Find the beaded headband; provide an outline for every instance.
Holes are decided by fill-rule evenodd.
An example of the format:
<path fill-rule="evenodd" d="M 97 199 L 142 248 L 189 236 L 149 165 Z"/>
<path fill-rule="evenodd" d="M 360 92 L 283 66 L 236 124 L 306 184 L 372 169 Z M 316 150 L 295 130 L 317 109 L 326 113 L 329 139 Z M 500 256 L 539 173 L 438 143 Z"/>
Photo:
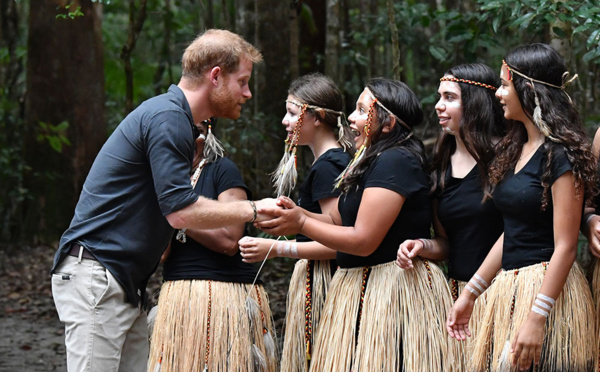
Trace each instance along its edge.
<path fill-rule="evenodd" d="M 314 105 L 304 104 L 296 100 L 292 100 L 288 99 L 286 102 L 294 105 L 301 108 L 304 107 L 309 108 L 315 110 L 321 110 L 337 115 L 338 138 L 338 142 L 342 147 L 345 151 L 351 148 L 353 145 L 344 135 L 344 127 L 343 122 L 345 122 L 345 116 L 343 112 L 330 109 Z"/>
<path fill-rule="evenodd" d="M 376 104 L 390 115 L 394 117 L 396 120 L 398 122 L 403 126 L 410 131 L 412 131 L 412 128 L 408 125 L 406 123 L 390 110 L 383 105 L 374 95 L 370 90 L 370 89 L 366 87 L 365 90 L 370 96 L 372 100 L 374 100 Z"/>
<path fill-rule="evenodd" d="M 458 82 L 465 83 L 482 87 L 494 90 L 497 90 L 498 88 L 494 86 L 475 81 L 464 79 L 452 77 L 445 76 L 441 78 L 440 77 L 440 81 L 445 81 Z"/>

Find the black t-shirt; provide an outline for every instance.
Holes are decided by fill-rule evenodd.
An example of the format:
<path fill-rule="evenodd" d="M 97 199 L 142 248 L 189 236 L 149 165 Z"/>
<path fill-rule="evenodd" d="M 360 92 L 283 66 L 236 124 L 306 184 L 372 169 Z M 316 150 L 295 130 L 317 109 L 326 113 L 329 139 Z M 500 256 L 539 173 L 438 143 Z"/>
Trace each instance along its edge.
<path fill-rule="evenodd" d="M 474 166 L 463 179 L 452 177 L 452 169 L 449 165 L 445 177 L 445 188 L 437 198 L 438 202 L 437 214 L 448 238 L 449 248 L 449 277 L 463 281 L 468 281 L 475 273 L 489 252 L 491 248 L 503 231 L 503 224 L 502 215 L 490 198 L 482 205 L 483 193 L 478 166 Z"/>
<path fill-rule="evenodd" d="M 338 197 L 340 193 L 339 189 L 334 189 L 335 180 L 343 171 L 351 160 L 351 155 L 340 148 L 335 148 L 327 151 L 318 158 L 311 167 L 305 179 L 299 187 L 299 194 L 298 205 L 308 211 L 315 213 L 322 213 L 318 200 L 334 197 Z M 311 239 L 301 234 L 296 234 L 296 240 L 300 242 L 311 241 Z"/>
<path fill-rule="evenodd" d="M 552 194 L 549 194 L 549 201 L 545 210 L 541 211 L 543 187 L 541 181 L 547 159 L 544 146 L 540 146 L 528 163 L 515 175 L 513 169 L 509 170 L 506 178 L 498 184 L 493 195 L 496 206 L 502 212 L 504 221 L 504 244 L 502 260 L 502 269 L 509 270 L 550 260 L 554 250 L 553 214 Z M 572 170 L 572 166 L 566 155 L 565 148 L 559 144 L 554 146 L 551 168 L 550 186 L 563 174 Z"/>
<path fill-rule="evenodd" d="M 396 260 L 398 247 L 405 239 L 429 238 L 432 214 L 428 178 L 422 169 L 417 156 L 404 148 L 398 147 L 384 151 L 376 158 L 360 180 L 358 189 L 354 188 L 349 192 L 340 196 L 338 205 L 343 226 L 354 226 L 364 190 L 370 187 L 383 188 L 397 192 L 406 198 L 399 214 L 378 248 L 370 256 L 362 257 L 340 252 L 337 253 L 337 262 L 340 267 L 354 267 L 371 266 Z M 379 208 L 376 204 L 369 208 Z"/>
<path fill-rule="evenodd" d="M 232 257 L 217 253 L 205 247 L 188 236 L 186 243 L 182 243 L 174 238 L 171 241 L 171 251 L 164 265 L 163 274 L 164 280 L 170 281 L 175 280 L 194 279 L 211 280 L 242 283 L 252 283 L 258 270 L 255 265 L 244 263 L 239 251 Z M 194 190 L 199 195 L 216 200 L 219 194 L 229 189 L 238 187 L 245 189 L 249 198 L 250 193 L 244 182 L 238 169 L 232 161 L 227 158 L 222 158 L 213 163 L 206 164 L 202 170 Z"/>

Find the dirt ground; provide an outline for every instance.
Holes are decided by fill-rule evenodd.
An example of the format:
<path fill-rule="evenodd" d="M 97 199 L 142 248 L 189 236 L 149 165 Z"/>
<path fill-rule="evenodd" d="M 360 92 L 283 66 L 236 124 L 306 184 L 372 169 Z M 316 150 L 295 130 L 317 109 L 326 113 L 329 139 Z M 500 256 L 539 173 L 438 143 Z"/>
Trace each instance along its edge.
<path fill-rule="evenodd" d="M 0 372 L 38 372 L 55 371 L 66 372 L 66 359 L 64 343 L 64 329 L 57 316 L 52 298 L 49 271 L 51 266 L 55 248 L 44 246 L 36 247 L 0 247 L 0 279 L 3 284 L 0 289 Z M 281 346 L 287 288 L 294 261 L 283 259 L 269 260 L 260 273 L 268 293 L 278 336 L 278 341 Z M 150 293 L 157 293 L 160 286 L 160 269 L 153 277 L 149 286 Z"/>

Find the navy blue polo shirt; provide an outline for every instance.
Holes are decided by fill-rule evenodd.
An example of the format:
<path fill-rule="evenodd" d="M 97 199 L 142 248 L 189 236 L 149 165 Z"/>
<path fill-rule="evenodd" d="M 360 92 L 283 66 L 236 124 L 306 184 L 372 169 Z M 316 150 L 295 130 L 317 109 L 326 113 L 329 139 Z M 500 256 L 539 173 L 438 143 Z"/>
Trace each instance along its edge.
<path fill-rule="evenodd" d="M 128 302 L 137 305 L 144 298 L 147 281 L 158 265 L 160 257 L 172 235 L 173 230 L 164 216 L 190 205 L 198 199 L 190 184 L 190 175 L 194 151 L 193 117 L 188 103 L 181 89 L 172 84 L 168 92 L 145 101 L 122 121 L 101 149 L 94 162 L 86 179 L 69 228 L 63 233 L 51 272 L 54 273 L 58 265 L 68 253 L 71 243 L 76 242 L 86 247 L 97 260 L 112 273 L 126 292 Z"/>

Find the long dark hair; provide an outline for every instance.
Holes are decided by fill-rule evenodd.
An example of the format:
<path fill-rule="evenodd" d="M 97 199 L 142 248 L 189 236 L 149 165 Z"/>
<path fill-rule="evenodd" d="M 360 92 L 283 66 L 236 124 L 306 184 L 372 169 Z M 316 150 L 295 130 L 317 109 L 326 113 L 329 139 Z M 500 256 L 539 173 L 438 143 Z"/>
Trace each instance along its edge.
<path fill-rule="evenodd" d="M 538 97 L 543 119 L 550 129 L 553 140 L 546 138 L 543 145 L 547 155 L 542 181 L 543 188 L 542 211 L 546 209 L 550 196 L 551 163 L 556 149 L 563 147 L 569 160 L 572 164 L 577 195 L 584 195 L 584 201 L 589 203 L 596 192 L 596 162 L 591 150 L 591 145 L 584 130 L 579 114 L 568 96 L 562 89 L 539 83 L 535 83 L 513 72 L 512 81 L 522 107 L 528 118 L 533 121 L 532 113 L 536 107 L 534 89 Z M 564 60 L 559 53 L 546 44 L 537 43 L 519 47 L 507 53 L 505 60 L 509 67 L 531 78 L 558 86 L 563 86 L 563 77 L 567 70 Z M 498 144 L 497 155 L 490 168 L 491 187 L 498 184 L 515 165 L 518 160 L 523 145 L 527 140 L 527 134 L 524 125 L 509 121 L 507 136 Z"/>
<path fill-rule="evenodd" d="M 390 125 L 391 121 L 390 114 L 375 104 L 374 109 L 374 121 L 379 124 L 375 129 L 371 127 L 370 145 L 365 151 L 365 156 L 341 182 L 340 187 L 343 192 L 347 192 L 354 186 L 358 185 L 359 180 L 377 156 L 385 150 L 395 147 L 402 147 L 415 154 L 424 170 L 426 169 L 426 157 L 423 143 L 413 135 L 411 130 L 397 122 L 388 133 L 383 133 L 383 128 Z M 413 91 L 405 83 L 384 78 L 373 78 L 365 85 L 380 103 L 410 127 L 413 128 L 421 123 L 423 119 L 423 112 L 419 101 Z"/>
<path fill-rule="evenodd" d="M 339 112 L 341 113 L 341 125 L 345 126 L 343 133 L 344 138 L 340 138 L 340 133 L 338 125 L 340 116 L 332 112 L 324 110 L 320 110 L 309 107 L 305 111 L 316 116 L 319 120 L 327 125 L 334 133 L 339 144 L 347 151 L 354 152 L 354 147 L 348 145 L 353 143 L 350 131 L 343 113 L 344 105 L 342 93 L 332 79 L 320 73 L 313 73 L 301 76 L 292 82 L 288 90 L 288 94 L 294 96 L 303 103 Z"/>
<path fill-rule="evenodd" d="M 488 168 L 495 155 L 495 143 L 505 134 L 505 126 L 502 107 L 495 97 L 495 90 L 481 86 L 457 81 L 461 93 L 462 109 L 462 118 L 460 123 L 458 136 L 477 163 L 480 175 L 480 179 L 484 190 L 488 191 Z M 451 134 L 442 131 L 437 140 L 431 164 L 432 187 L 431 192 L 435 193 L 443 190 L 445 186 L 445 175 L 450 163 L 450 158 L 456 149 L 456 141 Z M 450 69 L 443 75 L 481 83 L 495 87 L 499 86 L 500 81 L 497 74 L 488 65 L 478 64 L 461 64 Z"/>

